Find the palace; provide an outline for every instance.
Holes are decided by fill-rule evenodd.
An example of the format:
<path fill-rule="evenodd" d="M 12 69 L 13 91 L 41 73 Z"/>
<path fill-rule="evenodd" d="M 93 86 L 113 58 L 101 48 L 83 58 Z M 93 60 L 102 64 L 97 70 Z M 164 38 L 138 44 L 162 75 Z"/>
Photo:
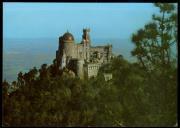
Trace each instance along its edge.
<path fill-rule="evenodd" d="M 62 68 L 66 68 L 73 71 L 75 74 L 77 76 L 83 79 L 97 76 L 98 71 L 99 69 L 102 65 L 107 63 L 110 62 L 110 61 L 112 57 L 112 45 L 98 46 L 91 46 L 91 42 L 89 34 L 90 30 L 91 29 L 83 29 L 82 41 L 79 43 L 75 43 L 74 36 L 70 33 L 67 31 L 64 35 L 59 37 L 59 47 L 57 51 L 56 52 L 56 58 L 59 68 L 64 69 Z"/>

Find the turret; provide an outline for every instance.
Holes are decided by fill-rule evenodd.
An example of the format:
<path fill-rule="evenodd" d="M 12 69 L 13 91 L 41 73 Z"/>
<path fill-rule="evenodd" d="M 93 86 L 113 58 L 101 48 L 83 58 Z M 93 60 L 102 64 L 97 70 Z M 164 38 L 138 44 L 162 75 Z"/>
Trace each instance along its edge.
<path fill-rule="evenodd" d="M 61 64 L 61 68 L 62 70 L 65 66 L 66 68 L 66 55 L 64 49 L 63 52 Z"/>
<path fill-rule="evenodd" d="M 77 68 L 76 66 L 77 72 L 77 76 L 82 79 L 84 78 L 84 66 L 83 68 L 84 64 L 84 60 L 77 60 Z"/>
<path fill-rule="evenodd" d="M 74 58 L 74 54 L 75 56 L 74 51 L 74 38 L 72 34 L 67 31 L 62 37 L 63 48 L 65 51 L 67 57 L 71 57 Z"/>
<path fill-rule="evenodd" d="M 90 44 L 91 40 L 90 42 L 90 36 L 89 35 L 90 29 L 83 29 L 82 42 L 81 42 L 83 45 L 83 51 L 84 55 L 83 56 L 85 57 L 83 57 L 88 63 L 89 61 L 90 55 L 89 53 L 90 49 L 89 51 L 90 47 L 91 42 Z"/>
<path fill-rule="evenodd" d="M 90 29 L 83 29 L 82 42 L 82 43 L 86 43 L 90 44 L 90 36 L 89 35 Z"/>
<path fill-rule="evenodd" d="M 107 58 L 109 62 L 111 60 L 112 56 L 112 45 L 107 44 L 109 45 L 107 45 L 108 49 L 108 58 Z"/>

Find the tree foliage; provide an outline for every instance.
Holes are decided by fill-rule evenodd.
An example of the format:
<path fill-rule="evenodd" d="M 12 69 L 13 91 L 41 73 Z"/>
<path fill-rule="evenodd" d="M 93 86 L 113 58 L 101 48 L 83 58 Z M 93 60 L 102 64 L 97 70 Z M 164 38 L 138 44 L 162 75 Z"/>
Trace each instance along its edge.
<path fill-rule="evenodd" d="M 152 17 L 152 21 L 148 24 L 145 25 L 144 28 L 138 30 L 137 33 L 133 34 L 132 38 L 132 42 L 135 44 L 135 48 L 132 52 L 132 55 L 137 57 L 141 65 L 145 68 L 149 70 L 152 70 L 158 67 L 162 67 L 162 66 L 166 68 L 170 66 L 175 61 L 173 60 L 177 58 L 172 55 L 172 45 L 178 44 L 177 43 L 177 15 L 176 8 L 174 4 L 165 3 L 156 3 L 155 6 L 159 8 L 160 12 L 160 14 L 153 15 Z"/>

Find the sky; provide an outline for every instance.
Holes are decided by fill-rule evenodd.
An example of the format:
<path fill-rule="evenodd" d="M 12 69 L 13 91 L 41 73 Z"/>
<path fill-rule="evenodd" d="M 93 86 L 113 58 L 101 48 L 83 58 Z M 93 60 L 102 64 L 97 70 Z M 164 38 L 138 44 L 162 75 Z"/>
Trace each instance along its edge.
<path fill-rule="evenodd" d="M 147 23 L 151 21 L 152 14 L 158 12 L 158 8 L 154 7 L 152 3 L 21 3 L 3 3 L 3 38 L 57 38 L 65 33 L 67 30 L 74 35 L 75 39 L 77 38 L 81 38 L 82 34 L 82 28 L 91 28 L 90 36 L 94 38 L 119 38 L 121 39 L 128 38 L 135 32 L 142 27 Z"/>

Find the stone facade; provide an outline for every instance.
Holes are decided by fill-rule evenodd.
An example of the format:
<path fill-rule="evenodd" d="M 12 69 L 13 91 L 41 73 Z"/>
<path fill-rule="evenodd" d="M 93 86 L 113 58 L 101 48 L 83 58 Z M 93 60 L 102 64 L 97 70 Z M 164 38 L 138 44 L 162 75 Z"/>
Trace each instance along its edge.
<path fill-rule="evenodd" d="M 98 73 L 100 66 L 101 68 L 102 63 L 88 63 L 84 65 L 84 78 L 96 77 Z"/>
<path fill-rule="evenodd" d="M 106 81 L 108 81 L 112 79 L 112 73 L 104 73 L 105 82 Z"/>
<path fill-rule="evenodd" d="M 90 30 L 91 29 L 83 29 L 83 32 L 82 39 L 81 43 L 76 44 L 73 36 L 71 33 L 67 32 L 62 36 L 59 39 L 59 47 L 57 51 L 56 52 L 56 59 L 58 63 L 59 68 L 63 69 L 65 67 L 73 71 L 76 75 L 77 76 L 83 79 L 84 78 L 89 78 L 93 76 L 97 76 L 98 71 L 101 65 L 110 61 L 112 56 L 112 45 L 98 46 L 91 46 L 91 42 L 89 34 Z"/>

